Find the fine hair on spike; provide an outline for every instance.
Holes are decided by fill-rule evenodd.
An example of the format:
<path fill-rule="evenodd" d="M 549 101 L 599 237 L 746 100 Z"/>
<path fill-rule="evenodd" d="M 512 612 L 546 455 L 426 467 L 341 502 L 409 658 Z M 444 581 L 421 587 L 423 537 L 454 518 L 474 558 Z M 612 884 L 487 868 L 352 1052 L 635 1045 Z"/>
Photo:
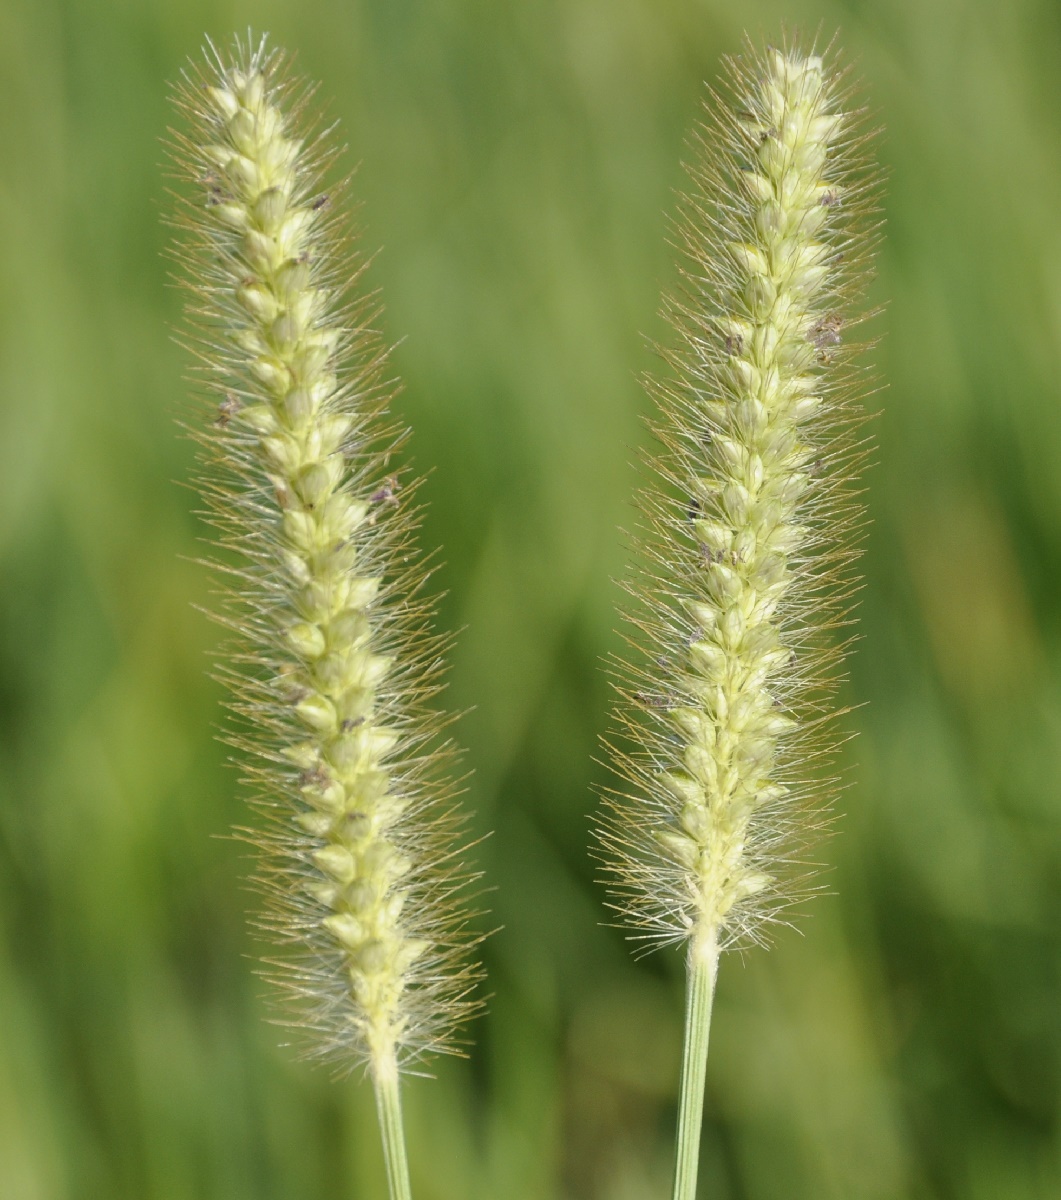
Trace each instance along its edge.
<path fill-rule="evenodd" d="M 836 700 L 857 580 L 850 569 L 860 550 L 863 510 L 855 482 L 869 451 L 862 401 L 875 382 L 860 361 L 861 302 L 878 236 L 877 173 L 867 155 L 871 132 L 830 49 L 824 57 L 787 41 L 728 61 L 725 85 L 709 95 L 704 122 L 696 129 L 674 233 L 682 259 L 680 294 L 664 302 L 673 341 L 663 349 L 665 377 L 646 380 L 656 408 L 633 548 L 635 565 L 627 582 L 630 653 L 611 665 L 619 700 L 607 749 L 621 784 L 606 792 L 598 837 L 614 905 L 622 920 L 647 947 L 682 942 L 710 957 L 720 949 L 763 942 L 791 904 L 815 889 L 807 854 L 838 790 Z"/>
<path fill-rule="evenodd" d="M 392 1184 L 398 1196 L 405 1152 L 395 1131 L 398 1070 L 417 1068 L 427 1054 L 458 1049 L 457 1027 L 479 1007 L 473 993 L 480 973 L 467 954 L 477 940 L 466 898 L 474 874 L 457 798 L 462 786 L 448 716 L 437 708 L 450 637 L 432 631 L 436 605 L 425 589 L 431 565 L 418 549 L 417 484 L 399 464 L 406 431 L 387 414 L 396 393 L 378 323 L 379 300 L 363 288 L 364 259 L 355 246 L 344 204 L 348 180 L 334 176 L 337 153 L 331 129 L 315 124 L 312 87 L 292 76 L 282 55 L 249 35 L 189 66 L 175 93 L 181 128 L 171 134 L 177 239 L 171 254 L 187 299 L 182 338 L 194 359 L 194 412 L 186 423 L 199 448 L 199 479 L 218 580 L 215 614 L 228 633 L 218 659 L 234 719 L 229 733 L 257 818 L 241 835 L 257 849 L 255 884 L 265 903 L 256 923 L 273 944 L 265 969 L 285 1000 L 283 1019 L 302 1030 L 306 1054 L 331 1060 L 341 1072 L 366 1064 L 377 1084 Z"/>

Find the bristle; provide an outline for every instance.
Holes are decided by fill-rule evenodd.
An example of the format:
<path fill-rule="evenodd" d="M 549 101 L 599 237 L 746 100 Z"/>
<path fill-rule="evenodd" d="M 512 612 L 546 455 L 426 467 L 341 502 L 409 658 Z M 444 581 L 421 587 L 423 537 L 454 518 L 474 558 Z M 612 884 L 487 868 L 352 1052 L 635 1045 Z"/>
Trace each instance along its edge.
<path fill-rule="evenodd" d="M 683 293 L 664 307 L 676 341 L 663 351 L 669 374 L 647 383 L 658 410 L 634 549 L 637 565 L 628 585 L 631 655 L 613 666 L 620 698 L 609 752 L 623 785 L 608 793 L 599 837 L 617 912 L 648 945 L 687 942 L 709 959 L 718 947 L 761 941 L 791 903 L 814 889 L 806 854 L 839 786 L 833 767 L 839 743 L 835 705 L 863 514 L 853 483 L 867 453 L 861 401 L 870 383 L 850 334 L 865 317 L 854 309 L 869 277 L 876 234 L 874 175 L 864 152 L 867 139 L 841 70 L 793 47 L 756 53 L 729 63 L 728 92 L 708 99 L 708 117 L 693 139 L 690 184 L 674 231 L 683 259 Z"/>
<path fill-rule="evenodd" d="M 195 356 L 200 410 L 189 426 L 200 447 L 200 479 L 222 584 L 216 614 L 231 635 L 219 658 L 236 720 L 231 735 L 259 820 L 241 834 L 258 849 L 257 887 L 266 903 L 258 922 L 278 947 L 266 967 L 287 1002 L 286 1019 L 305 1030 L 305 1050 L 347 1068 L 367 1062 L 378 1076 L 453 1046 L 454 1031 L 476 1006 L 471 993 L 479 972 L 466 961 L 472 936 L 461 896 L 470 879 L 457 808 L 456 752 L 447 735 L 449 718 L 435 710 L 449 638 L 431 632 L 434 604 L 423 592 L 429 569 L 416 547 L 416 487 L 393 462 L 405 434 L 385 416 L 397 388 L 385 374 L 388 351 L 372 327 L 379 310 L 374 296 L 356 292 L 365 261 L 353 248 L 341 206 L 346 182 L 329 180 L 336 155 L 330 134 L 307 123 L 311 89 L 289 76 L 280 55 L 239 40 L 227 56 L 209 47 L 204 62 L 189 69 L 174 98 L 184 123 L 171 142 L 178 183 L 175 259 L 187 294 L 185 338 Z"/>

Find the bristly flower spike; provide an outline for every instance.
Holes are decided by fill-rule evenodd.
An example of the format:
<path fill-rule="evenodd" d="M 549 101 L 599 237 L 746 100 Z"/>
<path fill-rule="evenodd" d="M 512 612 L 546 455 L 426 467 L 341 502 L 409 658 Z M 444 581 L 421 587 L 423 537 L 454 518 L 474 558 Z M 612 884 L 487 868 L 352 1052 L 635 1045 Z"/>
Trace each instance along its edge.
<path fill-rule="evenodd" d="M 201 448 L 199 485 L 213 528 L 223 582 L 218 617 L 233 635 L 220 660 L 239 726 L 233 737 L 260 821 L 247 835 L 259 851 L 258 885 L 268 903 L 260 923 L 282 948 L 267 970 L 294 1006 L 287 1019 L 305 1029 L 307 1052 L 349 1067 L 366 1064 L 376 1087 L 392 1197 L 409 1196 L 398 1088 L 399 1071 L 453 1045 L 454 1031 L 475 1006 L 470 994 L 478 974 L 464 953 L 474 940 L 459 897 L 469 880 L 456 805 L 455 751 L 447 736 L 448 719 L 434 710 L 448 638 L 431 632 L 434 603 L 422 595 L 427 569 L 415 543 L 415 484 L 400 483 L 391 461 L 403 435 L 385 417 L 396 387 L 384 377 L 386 351 L 372 327 L 377 301 L 352 293 L 364 266 L 349 241 L 340 204 L 344 186 L 325 183 L 336 156 L 328 136 L 307 124 L 312 91 L 288 76 L 283 60 L 262 43 L 237 42 L 228 56 L 210 46 L 203 62 L 189 68 L 175 98 L 185 125 L 172 139 L 179 186 L 176 259 L 188 294 L 186 338 L 195 355 L 206 412 L 190 426 Z"/>
<path fill-rule="evenodd" d="M 648 381 L 658 408 L 649 483 L 639 497 L 638 567 L 630 582 L 633 661 L 615 667 L 620 697 L 612 760 L 625 785 L 608 794 L 599 836 L 617 910 L 649 944 L 685 943 L 688 956 L 688 997 L 674 1200 L 694 1197 L 710 1015 L 719 952 L 763 940 L 789 904 L 811 891 L 804 851 L 840 785 L 827 769 L 841 740 L 833 721 L 843 642 L 834 635 L 847 624 L 862 511 L 853 483 L 867 451 L 861 403 L 869 382 L 848 334 L 864 315 L 852 310 L 867 283 L 876 236 L 875 177 L 845 74 L 825 58 L 790 44 L 730 61 L 728 96 L 710 96 L 707 121 L 695 134 L 689 191 L 681 205 L 676 234 L 684 256 L 682 297 L 665 308 L 677 342 L 665 351 L 670 379 Z"/>

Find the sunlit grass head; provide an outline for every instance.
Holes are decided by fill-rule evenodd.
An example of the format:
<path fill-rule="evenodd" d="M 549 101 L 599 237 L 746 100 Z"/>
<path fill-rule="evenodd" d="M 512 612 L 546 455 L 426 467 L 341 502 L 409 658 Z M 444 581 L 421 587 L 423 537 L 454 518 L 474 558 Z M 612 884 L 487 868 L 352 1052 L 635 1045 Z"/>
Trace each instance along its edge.
<path fill-rule="evenodd" d="M 760 941 L 788 906 L 807 892 L 805 851 L 837 787 L 828 770 L 839 742 L 835 702 L 863 511 L 854 482 L 866 453 L 861 402 L 868 385 L 857 334 L 863 317 L 856 306 L 868 280 L 876 219 L 861 113 L 853 107 L 846 74 L 815 54 L 790 45 L 730 61 L 727 92 L 710 98 L 705 121 L 693 137 L 689 179 L 674 232 L 683 256 L 681 292 L 665 305 L 674 336 L 663 351 L 668 371 L 647 381 L 658 407 L 646 486 L 640 495 L 630 616 L 635 654 L 616 669 L 621 696 L 614 763 L 629 787 L 610 796 L 602 836 L 620 910 L 652 943 L 704 939 L 722 945 Z"/>
<path fill-rule="evenodd" d="M 310 1053 L 349 1068 L 363 1062 L 388 1095 L 400 1069 L 453 1046 L 454 1031 L 473 1007 L 467 914 L 457 899 L 469 880 L 455 802 L 455 750 L 448 736 L 449 719 L 436 708 L 449 639 L 432 631 L 433 602 L 423 590 L 429 572 L 416 544 L 416 485 L 400 467 L 401 427 L 386 415 L 396 390 L 388 369 L 376 298 L 362 289 L 363 259 L 350 238 L 343 180 L 334 178 L 334 135 L 314 124 L 314 92 L 289 74 L 282 56 L 260 43 L 238 41 L 224 54 L 210 46 L 203 61 L 189 68 L 175 98 L 184 123 L 172 140 L 179 181 L 176 262 L 188 298 L 185 337 L 195 356 L 199 414 L 190 425 L 201 449 L 199 486 L 215 536 L 222 587 L 216 614 L 230 632 L 219 667 L 237 720 L 232 737 L 259 821 L 244 833 L 260 852 L 256 883 L 267 904 L 257 923 L 276 943 L 267 964 Z"/>
<path fill-rule="evenodd" d="M 837 693 L 863 516 L 855 481 L 866 454 L 861 400 L 868 388 L 857 335 L 876 231 L 874 172 L 866 157 L 867 135 L 844 73 L 826 56 L 787 42 L 729 61 L 725 93 L 710 95 L 705 120 L 696 132 L 675 234 L 682 256 L 682 290 L 665 305 L 673 337 L 664 350 L 667 372 L 647 382 L 657 407 L 629 586 L 631 656 L 614 667 L 619 694 L 611 761 L 622 784 L 609 793 L 599 835 L 616 909 L 634 938 L 646 947 L 677 942 L 687 946 L 688 1000 L 674 1200 L 693 1200 L 711 1007 L 720 950 L 767 940 L 769 931 L 814 885 L 808 853 L 839 786 L 834 770 L 839 741 Z"/>

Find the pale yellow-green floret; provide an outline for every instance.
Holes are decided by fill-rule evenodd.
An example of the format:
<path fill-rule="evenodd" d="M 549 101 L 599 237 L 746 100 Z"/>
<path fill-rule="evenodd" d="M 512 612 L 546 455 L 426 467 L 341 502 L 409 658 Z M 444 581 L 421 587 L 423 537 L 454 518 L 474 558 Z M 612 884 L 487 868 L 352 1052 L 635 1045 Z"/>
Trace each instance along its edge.
<path fill-rule="evenodd" d="M 186 205 L 184 216 L 199 257 L 191 315 L 208 323 L 193 330 L 213 388 L 222 392 L 216 424 L 198 437 L 206 449 L 203 487 L 222 534 L 219 544 L 242 555 L 226 621 L 240 637 L 229 681 L 250 733 L 241 742 L 258 758 L 247 769 L 268 823 L 253 837 L 267 857 L 260 880 L 276 905 L 266 922 L 296 953 L 280 984 L 303 1000 L 301 1020 L 320 1033 L 322 1053 L 348 1052 L 386 1075 L 406 1056 L 444 1047 L 447 1027 L 466 1012 L 470 973 L 454 959 L 464 926 L 451 901 L 462 884 L 448 799 L 453 787 L 443 779 L 441 805 L 424 791 L 433 760 L 451 751 L 430 749 L 443 721 L 422 712 L 423 700 L 436 693 L 442 643 L 427 631 L 415 593 L 424 572 L 406 579 L 415 594 L 397 600 L 385 592 L 416 558 L 407 527 L 381 532 L 400 510 L 395 477 L 374 478 L 362 460 L 388 431 L 379 429 L 378 349 L 369 338 L 369 362 L 352 371 L 344 362 L 359 345 L 344 296 L 357 260 L 332 261 L 343 237 L 329 227 L 329 196 L 320 191 L 320 147 L 300 134 L 290 108 L 291 85 L 277 74 L 277 58 L 247 50 L 230 63 L 219 59 L 184 89 L 180 101 L 196 127 L 176 145 L 179 165 L 205 190 L 205 203 Z"/>
<path fill-rule="evenodd" d="M 659 655 L 657 669 L 640 670 L 649 688 L 632 694 L 634 713 L 623 720 L 641 751 L 618 756 L 619 770 L 649 798 L 617 797 L 601 835 L 617 875 L 620 907 L 658 938 L 686 938 L 710 957 L 714 948 L 747 935 L 782 902 L 774 857 L 785 853 L 783 812 L 792 787 L 783 747 L 801 734 L 800 687 L 821 664 L 805 656 L 816 602 L 831 565 L 819 516 L 833 503 L 839 527 L 852 521 L 826 480 L 828 420 L 823 382 L 841 338 L 842 319 L 833 306 L 843 289 L 844 233 L 834 227 L 845 195 L 834 149 L 851 130 L 818 57 L 772 50 L 738 79 L 740 103 L 700 140 L 704 160 L 692 173 L 706 194 L 695 198 L 680 233 L 692 261 L 686 277 L 702 291 L 687 298 L 678 324 L 685 337 L 677 388 L 664 389 L 660 430 L 666 454 L 657 464 L 669 488 L 684 492 L 683 513 L 674 519 L 661 495 L 649 500 L 645 545 L 658 568 L 634 588 L 649 616 L 638 619 Z"/>

